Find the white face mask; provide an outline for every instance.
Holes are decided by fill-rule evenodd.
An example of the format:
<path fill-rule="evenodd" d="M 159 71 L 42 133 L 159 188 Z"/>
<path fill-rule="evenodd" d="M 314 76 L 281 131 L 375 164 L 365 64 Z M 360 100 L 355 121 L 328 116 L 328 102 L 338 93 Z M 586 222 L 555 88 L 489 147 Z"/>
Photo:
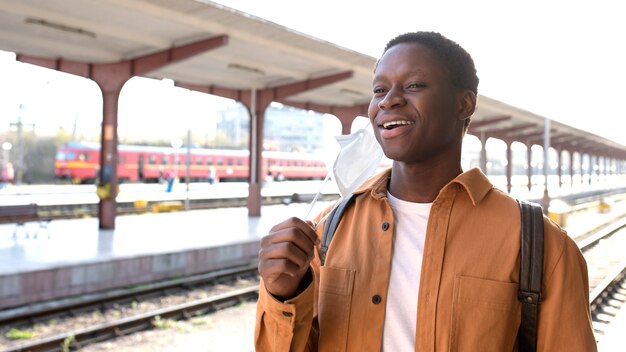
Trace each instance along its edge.
<path fill-rule="evenodd" d="M 341 135 L 335 137 L 341 148 L 333 165 L 333 176 L 342 197 L 350 194 L 367 180 L 376 170 L 379 166 L 383 155 L 383 152 L 374 135 L 370 125 L 349 135 Z"/>

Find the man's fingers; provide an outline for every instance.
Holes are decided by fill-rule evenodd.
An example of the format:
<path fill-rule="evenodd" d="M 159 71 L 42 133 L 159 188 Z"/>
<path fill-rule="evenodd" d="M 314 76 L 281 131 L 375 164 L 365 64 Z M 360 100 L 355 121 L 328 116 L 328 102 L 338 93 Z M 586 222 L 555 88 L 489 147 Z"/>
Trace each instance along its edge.
<path fill-rule="evenodd" d="M 262 246 L 259 252 L 259 259 L 262 260 L 283 259 L 288 261 L 301 268 L 308 266 L 313 257 L 313 248 L 306 250 L 304 250 L 292 242 L 278 242 L 268 246 Z"/>
<path fill-rule="evenodd" d="M 310 223 L 305 222 L 296 218 L 290 218 L 272 228 L 269 234 L 262 238 L 259 253 L 259 260 L 258 269 L 265 282 L 269 292 L 281 296 L 291 296 L 297 289 L 298 285 L 306 273 L 314 256 L 315 247 L 318 241 L 317 236 Z"/>
<path fill-rule="evenodd" d="M 310 220 L 306 220 L 306 224 L 311 227 L 311 229 L 315 232 L 316 227 L 317 225 Z M 314 244 L 317 245 L 321 242 L 320 238 L 316 235 L 318 234 L 316 232 L 315 235 Z"/>
<path fill-rule="evenodd" d="M 269 235 L 262 238 L 261 243 L 261 248 L 267 248 L 280 243 L 290 243 L 302 251 L 307 256 L 312 256 L 316 245 L 317 235 L 303 222 L 300 223 L 308 229 L 303 230 L 298 226 L 282 227 L 278 226 L 272 229 Z M 312 240 L 308 232 L 312 232 L 315 240 Z"/>
<path fill-rule="evenodd" d="M 275 281 L 282 275 L 286 275 L 299 281 L 306 272 L 306 269 L 301 267 L 290 261 L 283 259 L 268 259 L 259 264 L 259 270 L 262 276 L 271 282 Z"/>
<path fill-rule="evenodd" d="M 309 241 L 309 240 L 299 233 L 291 230 L 285 230 L 275 233 L 270 236 L 266 236 L 266 238 L 262 239 L 261 244 L 261 248 L 270 247 L 279 244 L 288 243 L 295 248 L 299 249 L 300 251 L 308 256 L 312 254 L 314 250 L 315 244 Z M 290 250 L 292 248 L 286 248 Z"/>
<path fill-rule="evenodd" d="M 292 229 L 297 232 L 304 236 L 313 244 L 315 245 L 318 241 L 317 235 L 313 229 L 310 222 L 311 221 L 305 222 L 298 218 L 292 217 L 275 226 L 271 229 L 270 234 L 281 231 L 287 229 Z"/>

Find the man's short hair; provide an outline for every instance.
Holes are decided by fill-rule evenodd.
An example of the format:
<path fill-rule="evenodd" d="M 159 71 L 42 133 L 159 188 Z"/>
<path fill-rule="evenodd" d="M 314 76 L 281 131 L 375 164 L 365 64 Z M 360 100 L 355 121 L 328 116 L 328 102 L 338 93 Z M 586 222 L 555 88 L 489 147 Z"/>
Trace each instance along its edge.
<path fill-rule="evenodd" d="M 402 43 L 418 43 L 427 47 L 433 51 L 441 61 L 441 62 L 448 71 L 453 84 L 457 88 L 462 90 L 468 89 L 477 94 L 477 89 L 479 81 L 474 62 L 470 54 L 457 43 L 436 32 L 430 32 L 421 31 L 402 34 L 390 40 L 385 47 L 384 52 L 396 45 Z"/>

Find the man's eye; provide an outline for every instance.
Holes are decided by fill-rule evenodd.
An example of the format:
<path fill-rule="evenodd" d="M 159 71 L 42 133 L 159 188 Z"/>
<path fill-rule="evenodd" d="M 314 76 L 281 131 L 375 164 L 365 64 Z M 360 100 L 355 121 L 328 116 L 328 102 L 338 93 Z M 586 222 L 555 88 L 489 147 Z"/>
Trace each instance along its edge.
<path fill-rule="evenodd" d="M 376 94 L 384 93 L 386 89 L 378 87 L 373 89 L 373 93 Z"/>
<path fill-rule="evenodd" d="M 426 87 L 426 85 L 422 83 L 412 83 L 408 85 L 409 90 L 410 89 L 417 89 Z"/>

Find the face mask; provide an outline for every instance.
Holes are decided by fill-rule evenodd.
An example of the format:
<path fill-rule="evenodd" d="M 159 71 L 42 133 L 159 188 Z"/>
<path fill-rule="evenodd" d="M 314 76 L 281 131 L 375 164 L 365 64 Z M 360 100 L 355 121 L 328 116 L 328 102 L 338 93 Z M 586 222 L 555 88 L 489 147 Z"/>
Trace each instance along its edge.
<path fill-rule="evenodd" d="M 364 128 L 357 131 L 349 135 L 336 136 L 335 138 L 339 144 L 340 150 L 333 164 L 333 176 L 342 197 L 350 194 L 367 180 L 376 170 L 379 166 L 383 155 L 382 149 L 376 140 L 372 130 L 369 125 Z"/>
<path fill-rule="evenodd" d="M 350 194 L 368 179 L 376 170 L 379 166 L 383 155 L 382 149 L 376 140 L 369 124 L 367 126 L 349 135 L 342 135 L 334 137 L 339 144 L 340 150 L 326 154 L 330 157 L 337 156 L 326 161 L 326 165 L 333 165 L 332 176 L 335 181 L 342 198 Z M 330 170 L 320 189 L 313 200 L 304 219 L 308 219 L 324 186 L 331 176 Z M 313 228 L 324 221 L 325 217 L 316 223 Z M 333 208 L 337 206 L 341 202 L 337 201 Z"/>

